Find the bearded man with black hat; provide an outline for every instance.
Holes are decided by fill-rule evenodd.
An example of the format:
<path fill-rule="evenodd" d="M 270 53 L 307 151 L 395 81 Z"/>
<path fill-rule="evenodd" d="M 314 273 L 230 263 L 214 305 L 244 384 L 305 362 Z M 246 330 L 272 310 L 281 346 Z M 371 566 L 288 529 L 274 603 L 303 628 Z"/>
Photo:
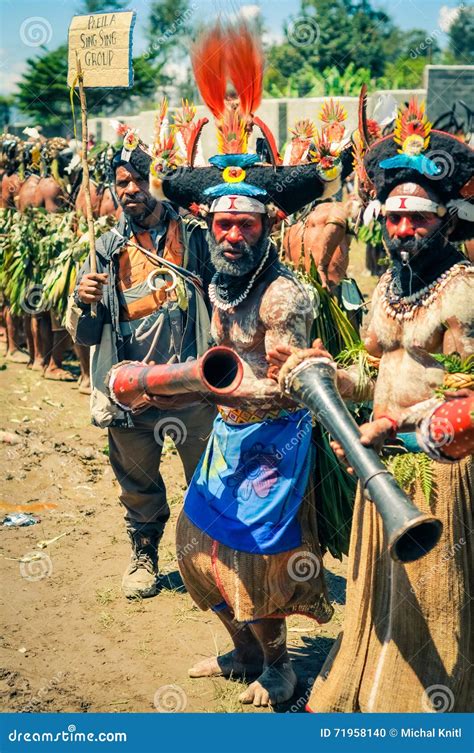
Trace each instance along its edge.
<path fill-rule="evenodd" d="M 313 462 L 311 415 L 281 394 L 275 381 L 268 377 L 267 352 L 281 342 L 294 346 L 306 346 L 314 316 L 313 304 L 305 288 L 288 268 L 281 264 L 270 234 L 273 223 L 316 199 L 332 195 L 340 188 L 340 157 L 327 154 L 323 164 L 319 152 L 311 163 L 284 167 L 268 127 L 254 114 L 262 94 L 263 56 L 257 40 L 243 22 L 231 27 L 216 26 L 201 35 L 193 50 L 193 68 L 201 95 L 217 121 L 219 153 L 209 159 L 210 166 L 197 167 L 192 161 L 203 120 L 198 122 L 188 143 L 188 164 L 175 172 L 158 161 L 152 165 L 151 189 L 158 199 L 165 197 L 206 217 L 210 235 L 210 255 L 216 270 L 208 291 L 213 307 L 211 331 L 215 343 L 233 348 L 244 362 L 243 384 L 230 396 L 218 398 L 218 412 L 209 443 L 191 482 L 177 526 L 178 563 L 187 590 L 201 609 L 214 611 L 227 630 L 234 644 L 232 652 L 198 662 L 189 672 L 191 677 L 257 677 L 241 695 L 241 702 L 262 706 L 284 702 L 292 696 L 297 680 L 287 651 L 285 617 L 300 612 L 324 624 L 333 616 L 323 577 L 310 470 Z M 261 129 L 271 164 L 262 162 L 258 154 L 247 152 L 248 135 L 255 126 Z M 231 95 L 226 88 L 229 79 L 235 88 Z"/>
<path fill-rule="evenodd" d="M 387 440 L 398 453 L 397 467 L 417 508 L 442 520 L 443 530 L 439 544 L 419 560 L 405 565 L 390 558 L 380 516 L 359 490 L 355 505 L 349 556 L 347 608 L 343 630 L 326 661 L 311 693 L 307 709 L 314 712 L 390 712 L 471 711 L 474 694 L 472 626 L 474 622 L 472 526 L 473 471 L 468 397 L 448 402 L 435 420 L 432 412 L 440 409 L 437 390 L 457 385 L 473 386 L 472 374 L 453 375 L 445 370 L 453 354 L 472 361 L 474 350 L 474 268 L 456 244 L 474 236 L 474 208 L 473 204 L 474 152 L 470 147 L 448 133 L 432 130 L 422 107 L 414 99 L 398 115 L 393 133 L 365 147 L 357 166 L 363 192 L 373 199 L 366 209 L 365 220 L 380 215 L 384 242 L 393 263 L 375 289 L 365 344 L 368 354 L 381 359 L 375 388 L 361 395 L 360 384 L 346 371 L 338 371 L 338 386 L 343 397 L 360 400 L 374 398 L 374 421 L 361 427 L 363 443 L 377 446 Z M 269 357 L 276 366 L 291 354 L 288 348 L 277 348 Z M 300 354 L 302 359 L 318 356 L 318 347 Z M 344 449 L 333 442 L 333 449 L 343 459 Z"/>
<path fill-rule="evenodd" d="M 183 405 L 179 402 L 155 400 L 148 410 L 133 417 L 110 400 L 105 384 L 106 375 L 114 364 L 125 359 L 162 363 L 182 361 L 201 355 L 208 348 L 209 328 L 207 289 L 212 273 L 203 225 L 192 217 L 182 218 L 172 204 L 155 200 L 149 190 L 149 173 L 152 156 L 134 130 L 119 124 L 119 135 L 123 137 L 123 146 L 113 157 L 116 195 L 123 211 L 117 226 L 97 240 L 97 273 L 91 273 L 88 259 L 78 275 L 78 282 L 68 308 L 67 327 L 75 342 L 91 347 L 91 411 L 94 424 L 109 429 L 109 455 L 111 464 L 121 488 L 120 499 L 125 508 L 125 520 L 132 547 L 131 561 L 123 577 L 122 590 L 128 598 L 153 596 L 157 592 L 158 546 L 170 514 L 163 479 L 159 469 L 164 437 L 169 433 L 174 440 L 189 482 L 208 438 L 216 410 L 207 404 Z M 162 107 L 158 116 L 159 126 L 166 115 L 166 107 Z M 97 306 L 97 316 L 91 315 L 91 303 Z"/>

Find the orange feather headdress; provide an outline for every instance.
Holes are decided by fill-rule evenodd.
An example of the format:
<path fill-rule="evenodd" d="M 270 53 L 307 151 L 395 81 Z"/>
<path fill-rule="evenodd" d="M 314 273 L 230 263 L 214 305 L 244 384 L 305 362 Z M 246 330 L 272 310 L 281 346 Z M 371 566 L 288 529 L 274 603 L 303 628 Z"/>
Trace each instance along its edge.
<path fill-rule="evenodd" d="M 154 196 L 172 201 L 181 206 L 199 208 L 200 213 L 220 211 L 239 211 L 268 212 L 275 216 L 292 213 L 317 198 L 333 194 L 339 188 L 338 170 L 333 170 L 332 154 L 326 153 L 321 159 L 302 165 L 296 174 L 292 168 L 282 165 L 275 139 L 267 125 L 255 114 L 262 100 L 264 59 L 260 41 L 243 20 L 233 24 L 225 25 L 219 22 L 200 34 L 192 49 L 191 56 L 195 79 L 202 98 L 215 119 L 217 130 L 218 153 L 209 159 L 209 166 L 197 166 L 194 159 L 201 130 L 207 119 L 194 122 L 196 110 L 186 102 L 175 117 L 170 133 L 175 135 L 182 154 L 186 154 L 187 165 L 173 171 L 172 167 L 152 179 L 150 184 Z M 257 153 L 248 152 L 248 139 L 256 125 L 263 135 L 264 146 L 257 144 Z"/>

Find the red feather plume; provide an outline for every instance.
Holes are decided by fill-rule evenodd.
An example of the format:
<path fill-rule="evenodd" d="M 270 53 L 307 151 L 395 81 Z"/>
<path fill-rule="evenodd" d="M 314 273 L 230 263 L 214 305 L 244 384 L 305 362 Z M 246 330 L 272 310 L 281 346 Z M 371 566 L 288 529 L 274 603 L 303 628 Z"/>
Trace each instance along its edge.
<path fill-rule="evenodd" d="M 221 25 L 218 24 L 200 35 L 191 52 L 191 58 L 195 79 L 202 98 L 214 116 L 219 119 L 223 115 L 226 90 L 226 50 L 227 40 Z"/>
<path fill-rule="evenodd" d="M 245 117 L 254 113 L 261 103 L 263 84 L 263 73 L 264 65 L 263 52 L 259 40 L 243 21 L 234 26 L 229 26 L 226 30 L 226 48 L 228 72 L 229 77 L 233 84 L 240 102 L 240 112 Z"/>

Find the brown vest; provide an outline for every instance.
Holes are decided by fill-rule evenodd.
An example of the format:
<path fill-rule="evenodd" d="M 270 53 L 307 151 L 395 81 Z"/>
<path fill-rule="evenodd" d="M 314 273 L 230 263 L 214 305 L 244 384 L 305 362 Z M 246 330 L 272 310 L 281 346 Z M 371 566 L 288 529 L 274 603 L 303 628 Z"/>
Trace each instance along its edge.
<path fill-rule="evenodd" d="M 156 270 L 157 266 L 139 249 L 127 243 L 120 252 L 117 288 L 123 293 L 144 282 L 152 271 Z M 148 290 L 143 296 L 132 301 L 125 302 L 121 307 L 120 321 L 128 321 L 138 319 L 146 316 L 157 310 L 167 299 L 166 288 L 172 286 L 168 276 L 164 286 L 156 291 Z M 183 246 L 180 231 L 180 226 L 177 220 L 171 218 L 166 235 L 164 251 L 161 256 L 167 260 L 181 266 L 183 262 Z M 156 254 L 149 231 L 144 231 L 131 236 L 131 241 Z"/>

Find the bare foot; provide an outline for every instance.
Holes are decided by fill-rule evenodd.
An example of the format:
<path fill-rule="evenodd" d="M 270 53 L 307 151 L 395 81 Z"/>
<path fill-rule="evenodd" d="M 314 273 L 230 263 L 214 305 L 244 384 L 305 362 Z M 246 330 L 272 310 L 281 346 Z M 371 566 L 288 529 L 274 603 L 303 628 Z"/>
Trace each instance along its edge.
<path fill-rule="evenodd" d="M 44 378 L 50 380 L 71 382 L 76 381 L 74 376 L 69 372 L 61 368 L 54 368 L 48 367 L 44 372 Z"/>
<path fill-rule="evenodd" d="M 290 699 L 294 692 L 297 682 L 297 677 L 291 665 L 290 659 L 283 663 L 266 668 L 259 678 L 251 684 L 239 697 L 240 702 L 246 704 L 252 703 L 256 706 L 264 706 L 280 704 Z"/>
<path fill-rule="evenodd" d="M 72 389 L 79 389 L 80 385 L 81 386 L 83 378 L 83 377 L 82 373 L 79 377 L 79 378 L 72 387 Z"/>
<path fill-rule="evenodd" d="M 39 372 L 43 372 L 45 368 L 43 362 L 40 360 L 35 360 L 33 363 L 28 366 L 29 369 L 30 367 L 32 371 Z"/>
<path fill-rule="evenodd" d="M 188 671 L 189 676 L 193 678 L 223 676 L 227 678 L 232 676 L 233 677 L 255 676 L 261 673 L 263 664 L 263 656 L 256 654 L 243 658 L 237 658 L 237 653 L 235 650 L 216 657 L 209 657 L 199 662 Z"/>
<path fill-rule="evenodd" d="M 29 355 L 26 353 L 18 349 L 11 351 L 6 353 L 5 357 L 8 362 L 23 364 L 28 364 L 29 360 Z"/>
<path fill-rule="evenodd" d="M 91 386 L 90 379 L 89 377 L 81 376 L 81 381 L 79 387 L 79 393 L 89 395 L 91 394 Z"/>

